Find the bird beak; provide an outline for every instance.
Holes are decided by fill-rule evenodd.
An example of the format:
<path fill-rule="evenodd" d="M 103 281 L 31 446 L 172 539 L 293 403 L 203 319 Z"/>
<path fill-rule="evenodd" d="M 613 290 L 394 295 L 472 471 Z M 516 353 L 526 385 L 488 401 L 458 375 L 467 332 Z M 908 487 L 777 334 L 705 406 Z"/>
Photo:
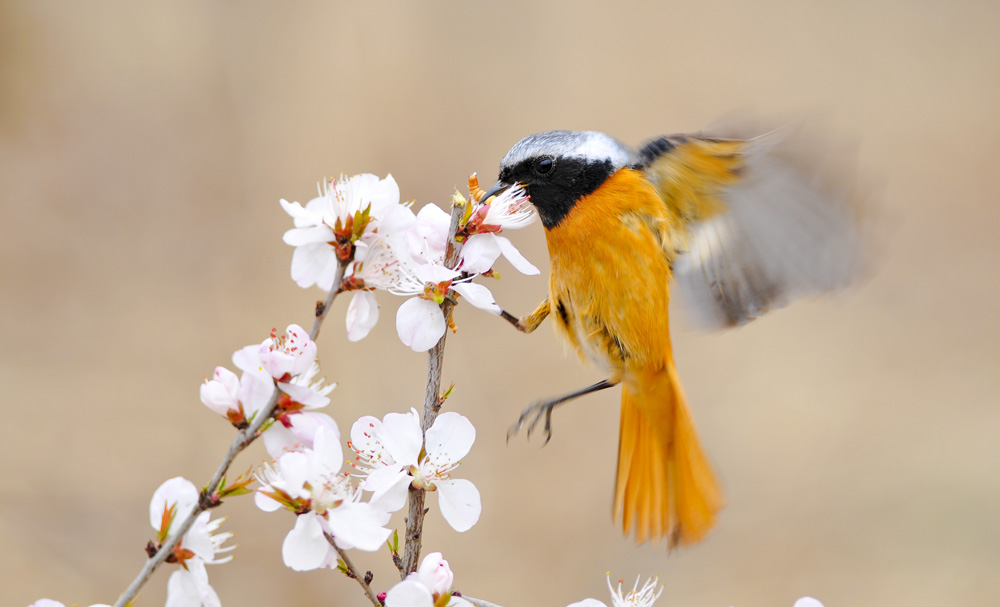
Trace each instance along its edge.
<path fill-rule="evenodd" d="M 484 202 L 493 196 L 497 195 L 501 193 L 512 186 L 514 184 L 509 184 L 502 181 L 499 181 L 486 191 L 480 199 L 479 202 Z"/>

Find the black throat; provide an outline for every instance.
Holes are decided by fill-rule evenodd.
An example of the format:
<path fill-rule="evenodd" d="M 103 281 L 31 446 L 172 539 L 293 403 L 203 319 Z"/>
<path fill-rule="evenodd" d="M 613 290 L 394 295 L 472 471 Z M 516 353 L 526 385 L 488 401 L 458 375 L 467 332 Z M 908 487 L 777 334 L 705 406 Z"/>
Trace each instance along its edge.
<path fill-rule="evenodd" d="M 537 175 L 532 170 L 532 161 L 528 160 L 501 171 L 500 179 L 506 183 L 521 182 L 530 197 L 530 202 L 535 206 L 544 227 L 550 230 L 556 227 L 580 199 L 596 190 L 616 170 L 611 160 L 590 160 L 583 158 L 562 158 L 556 159 L 556 165 L 549 175 Z"/>

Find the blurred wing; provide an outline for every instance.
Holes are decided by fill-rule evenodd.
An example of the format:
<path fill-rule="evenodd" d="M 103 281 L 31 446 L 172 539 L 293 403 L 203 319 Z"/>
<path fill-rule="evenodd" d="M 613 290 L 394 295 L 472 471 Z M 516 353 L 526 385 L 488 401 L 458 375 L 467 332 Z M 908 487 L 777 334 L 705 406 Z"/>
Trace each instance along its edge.
<path fill-rule="evenodd" d="M 711 327 L 739 326 L 798 296 L 837 289 L 848 284 L 861 268 L 861 242 L 859 210 L 854 195 L 854 181 L 832 165 L 843 157 L 811 140 L 804 141 L 789 129 L 746 140 L 729 140 L 684 136 L 666 137 L 653 141 L 641 151 L 648 177 L 656 186 L 671 215 L 673 268 L 678 294 L 700 325 Z"/>

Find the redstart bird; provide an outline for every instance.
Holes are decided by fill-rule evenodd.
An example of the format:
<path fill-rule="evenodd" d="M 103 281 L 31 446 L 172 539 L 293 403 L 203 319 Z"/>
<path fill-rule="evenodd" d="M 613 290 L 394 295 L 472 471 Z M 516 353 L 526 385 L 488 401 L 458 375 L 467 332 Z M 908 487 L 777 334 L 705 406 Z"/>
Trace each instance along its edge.
<path fill-rule="evenodd" d="M 743 324 L 799 295 L 828 291 L 849 283 L 860 266 L 859 208 L 852 189 L 853 181 L 837 175 L 815 141 L 798 148 L 794 128 L 748 139 L 727 139 L 695 135 L 675 135 L 656 138 L 637 151 L 599 132 L 548 131 L 518 141 L 502 160 L 498 183 L 483 196 L 483 200 L 517 183 L 525 189 L 544 226 L 551 266 L 548 297 L 530 314 L 519 319 L 504 311 L 501 315 L 523 332 L 531 333 L 551 314 L 557 330 L 582 357 L 607 373 L 607 378 L 589 387 L 528 407 L 510 431 L 515 434 L 530 418 L 529 433 L 544 417 L 546 441 L 551 437 L 552 408 L 579 396 L 622 384 L 622 397 L 614 513 L 627 537 L 634 528 L 637 543 L 666 538 L 669 547 L 699 542 L 713 526 L 724 499 L 701 446 L 675 369 L 668 317 L 671 278 L 703 325 L 722 327 Z"/>

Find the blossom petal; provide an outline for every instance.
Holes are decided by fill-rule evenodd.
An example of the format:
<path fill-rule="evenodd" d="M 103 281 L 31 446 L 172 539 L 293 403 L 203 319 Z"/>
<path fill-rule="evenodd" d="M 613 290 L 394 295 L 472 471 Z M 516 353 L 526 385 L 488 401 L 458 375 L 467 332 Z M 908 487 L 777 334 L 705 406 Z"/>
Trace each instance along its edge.
<path fill-rule="evenodd" d="M 818 600 L 812 597 L 807 597 L 800 598 L 794 603 L 793 607 L 823 607 L 823 604 Z"/>
<path fill-rule="evenodd" d="M 335 425 L 333 429 L 325 426 L 320 426 L 317 430 L 314 438 L 313 447 L 315 455 L 315 461 L 319 463 L 326 468 L 327 473 L 337 473 L 340 469 L 343 463 L 343 453 L 340 443 L 340 436 L 339 431 Z"/>
<path fill-rule="evenodd" d="M 248 418 L 252 417 L 270 403 L 276 389 L 273 378 L 262 370 L 246 370 L 240 378 L 239 399 L 243 405 L 244 413 Z"/>
<path fill-rule="evenodd" d="M 390 413 L 386 415 L 378 431 L 380 439 L 392 458 L 394 462 L 408 466 L 417 464 L 420 451 L 423 446 L 424 438 L 421 430 L 419 414 L 412 408 L 409 413 Z"/>
<path fill-rule="evenodd" d="M 509 239 L 501 236 L 495 236 L 495 239 L 503 255 L 511 264 L 517 270 L 526 275 L 536 275 L 540 273 L 539 269 L 529 262 L 514 246 Z"/>
<path fill-rule="evenodd" d="M 499 315 L 503 311 L 495 302 L 494 298 L 490 290 L 483 285 L 470 282 L 462 282 L 460 283 L 454 283 L 451 288 L 465 297 L 470 304 L 480 309 Z"/>
<path fill-rule="evenodd" d="M 283 236 L 283 240 L 286 244 L 297 247 L 312 244 L 321 243 L 329 247 L 329 242 L 333 241 L 336 237 L 333 231 L 327 225 L 317 225 L 319 226 L 301 227 L 297 227 L 286 231 Z"/>
<path fill-rule="evenodd" d="M 381 526 L 388 519 L 386 514 L 367 503 L 345 501 L 339 506 L 327 511 L 327 523 L 334 537 L 338 540 L 338 545 L 343 542 L 364 551 L 372 552 L 380 549 L 389 537 L 391 530 Z"/>
<path fill-rule="evenodd" d="M 358 341 L 364 338 L 376 324 L 379 318 L 379 307 L 374 294 L 369 291 L 356 291 L 353 296 L 347 310 L 346 319 L 347 336 L 350 341 Z"/>
<path fill-rule="evenodd" d="M 282 508 L 282 504 L 258 490 L 259 491 L 255 491 L 254 498 L 255 505 L 262 510 L 266 512 L 273 512 Z"/>
<path fill-rule="evenodd" d="M 433 597 L 428 589 L 417 581 L 408 579 L 401 582 L 392 587 L 388 592 L 385 599 L 385 607 L 434 607 Z"/>
<path fill-rule="evenodd" d="M 428 350 L 436 344 L 445 333 L 446 325 L 442 312 L 438 305 L 431 301 L 418 298 L 410 298 L 399 307 L 396 320 L 397 332 L 402 342 L 416 352 L 423 352 Z"/>
<path fill-rule="evenodd" d="M 427 432 L 425 442 L 427 454 L 449 463 L 456 463 L 468 454 L 477 437 L 475 428 L 469 419 L 458 413 L 450 411 L 438 415 L 431 427 Z"/>
<path fill-rule="evenodd" d="M 489 271 L 500 255 L 501 251 L 494 234 L 488 233 L 471 235 L 461 248 L 462 270 L 471 274 L 479 274 Z"/>
<path fill-rule="evenodd" d="M 443 266 L 434 264 L 422 264 L 414 267 L 414 273 L 418 279 L 425 283 L 436 284 L 449 281 L 459 276 L 459 272 Z"/>
<path fill-rule="evenodd" d="M 567 606 L 568 607 L 607 607 L 606 604 L 598 600 L 591 598 L 587 598 L 582 601 L 576 602 Z"/>
<path fill-rule="evenodd" d="M 327 292 L 331 289 L 338 261 L 334 249 L 326 243 L 315 243 L 296 247 L 292 254 L 291 277 L 299 287 L 305 288 L 315 284 Z"/>
<path fill-rule="evenodd" d="M 176 504 L 173 521 L 182 520 L 193 511 L 198 502 L 198 490 L 192 482 L 182 477 L 174 477 L 161 484 L 154 492 L 150 505 L 150 521 L 153 528 L 160 532 L 164 509 Z"/>
<path fill-rule="evenodd" d="M 418 580 L 431 591 L 432 595 L 441 595 L 450 592 L 454 579 L 454 575 L 449 565 L 440 552 L 433 552 L 427 554 L 421 562 L 417 571 Z"/>
<path fill-rule="evenodd" d="M 399 510 L 405 505 L 412 478 L 407 471 L 397 467 L 386 467 L 375 469 L 366 479 L 363 485 L 364 490 L 373 491 L 370 502 L 373 506 L 389 512 L 395 512 Z"/>
<path fill-rule="evenodd" d="M 297 516 L 295 525 L 285 538 L 282 548 L 282 554 L 285 565 L 296 571 L 307 571 L 322 567 L 327 557 L 329 551 L 333 549 L 324 536 L 318 515 L 310 512 Z"/>
<path fill-rule="evenodd" d="M 439 497 L 439 506 L 443 517 L 455 531 L 462 532 L 469 530 L 478 522 L 481 514 L 481 499 L 479 491 L 472 482 L 465 479 L 453 479 L 435 483 Z"/>

